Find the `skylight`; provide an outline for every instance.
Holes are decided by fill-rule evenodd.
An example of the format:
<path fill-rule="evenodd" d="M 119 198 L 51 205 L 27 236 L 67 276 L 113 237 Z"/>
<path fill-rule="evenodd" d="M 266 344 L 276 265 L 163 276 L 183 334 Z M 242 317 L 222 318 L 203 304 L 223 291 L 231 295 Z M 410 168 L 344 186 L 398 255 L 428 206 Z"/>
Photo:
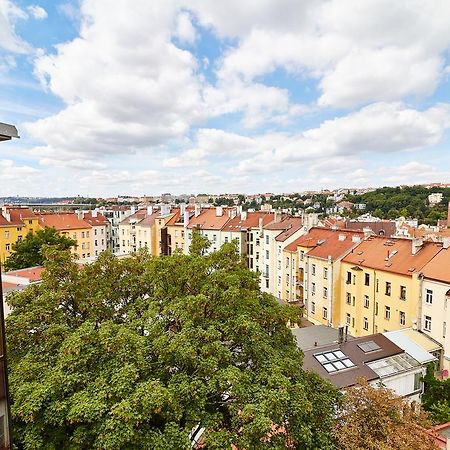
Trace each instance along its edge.
<path fill-rule="evenodd" d="M 373 341 L 367 341 L 357 345 L 364 353 L 368 353 L 374 351 L 379 350 L 382 348 L 380 346 Z"/>
<path fill-rule="evenodd" d="M 315 354 L 314 356 L 317 360 L 323 367 L 328 373 L 333 373 L 350 368 L 355 367 L 355 365 L 341 350 L 337 349 L 338 350 L 329 351 L 321 353 Z"/>

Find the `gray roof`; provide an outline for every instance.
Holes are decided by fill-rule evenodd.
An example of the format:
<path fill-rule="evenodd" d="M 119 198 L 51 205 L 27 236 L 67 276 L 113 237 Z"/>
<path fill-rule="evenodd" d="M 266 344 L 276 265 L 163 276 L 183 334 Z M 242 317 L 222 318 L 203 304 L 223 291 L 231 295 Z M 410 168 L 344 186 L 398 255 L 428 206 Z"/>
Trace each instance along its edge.
<path fill-rule="evenodd" d="M 8 140 L 12 138 L 13 137 L 18 138 L 18 132 L 15 126 L 7 124 L 0 122 L 0 141 L 4 140 Z"/>
<path fill-rule="evenodd" d="M 297 341 L 297 346 L 302 350 L 308 350 L 313 348 L 336 343 L 338 342 L 338 330 L 324 325 L 316 325 L 303 328 L 291 329 L 292 333 Z M 355 339 L 348 334 L 347 339 L 350 340 Z"/>

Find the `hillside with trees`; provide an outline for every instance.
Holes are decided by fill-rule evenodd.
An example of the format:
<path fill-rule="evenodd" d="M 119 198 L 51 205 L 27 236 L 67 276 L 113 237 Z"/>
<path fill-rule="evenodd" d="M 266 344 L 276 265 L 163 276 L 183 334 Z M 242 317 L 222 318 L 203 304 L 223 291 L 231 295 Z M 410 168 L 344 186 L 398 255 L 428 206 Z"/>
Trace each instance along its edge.
<path fill-rule="evenodd" d="M 367 206 L 364 212 L 368 212 L 377 217 L 388 219 L 392 219 L 401 216 L 408 218 L 417 218 L 420 223 L 435 225 L 439 219 L 447 219 L 447 208 L 450 201 L 450 188 L 438 188 L 436 187 L 429 189 L 423 186 L 405 186 L 403 187 L 385 187 L 360 195 L 351 195 L 347 196 L 347 200 L 353 203 L 363 203 Z M 434 206 L 429 205 L 428 200 L 428 195 L 440 191 L 443 195 L 443 199 L 438 205 Z M 354 212 L 353 215 L 357 215 L 362 212 Z"/>

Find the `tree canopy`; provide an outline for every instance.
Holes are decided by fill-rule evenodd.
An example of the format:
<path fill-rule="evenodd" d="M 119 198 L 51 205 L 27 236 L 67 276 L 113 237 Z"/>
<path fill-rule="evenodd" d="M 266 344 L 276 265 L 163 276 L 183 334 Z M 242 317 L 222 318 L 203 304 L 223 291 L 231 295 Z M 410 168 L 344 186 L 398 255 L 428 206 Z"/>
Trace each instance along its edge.
<path fill-rule="evenodd" d="M 68 237 L 60 235 L 54 228 L 45 228 L 32 233 L 28 233 L 25 238 L 13 244 L 11 254 L 4 263 L 5 270 L 16 270 L 24 268 L 43 265 L 45 258 L 44 254 L 42 250 L 45 246 L 50 245 L 56 246 L 61 250 L 65 250 L 76 245 L 76 241 Z"/>
<path fill-rule="evenodd" d="M 107 252 L 102 253 L 95 263 L 79 267 L 68 253 L 49 247 L 43 251 L 46 259 L 43 282 L 7 297 L 13 310 L 7 321 L 12 409 L 15 440 L 19 448 L 56 450 L 75 449 L 190 449 L 189 434 L 196 425 L 205 428 L 203 449 L 225 449 L 233 444 L 240 449 L 298 448 L 307 449 L 330 449 L 334 447 L 332 431 L 333 415 L 340 403 L 340 394 L 328 383 L 302 369 L 302 357 L 286 324 L 299 321 L 301 309 L 279 305 L 273 297 L 260 291 L 257 275 L 246 268 L 237 254 L 235 244 L 225 244 L 220 251 L 201 257 L 201 250 L 196 254 L 153 257 L 144 252 L 128 259 L 117 259 Z"/>
<path fill-rule="evenodd" d="M 432 421 L 437 424 L 450 422 L 450 378 L 443 380 L 439 380 L 435 378 L 434 373 L 435 368 L 433 364 L 429 364 L 427 368 L 427 372 L 424 378 L 424 393 L 422 399 L 423 404 L 425 409 L 430 412 Z"/>
<path fill-rule="evenodd" d="M 432 438 L 424 432 L 424 426 L 428 426 L 427 415 L 415 404 L 410 404 L 405 400 L 395 395 L 394 392 L 382 386 L 376 387 L 372 386 L 362 378 L 357 386 L 347 389 L 344 399 L 344 404 L 336 420 L 334 431 L 337 450 L 430 450 L 437 449 Z"/>

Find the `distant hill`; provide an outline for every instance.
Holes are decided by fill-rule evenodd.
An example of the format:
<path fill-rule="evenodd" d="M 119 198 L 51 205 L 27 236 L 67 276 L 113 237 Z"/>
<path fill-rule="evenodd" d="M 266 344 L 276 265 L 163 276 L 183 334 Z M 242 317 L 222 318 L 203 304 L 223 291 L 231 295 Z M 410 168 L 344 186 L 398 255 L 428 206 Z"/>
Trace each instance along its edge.
<path fill-rule="evenodd" d="M 435 187 L 428 189 L 423 186 L 406 186 L 404 187 L 385 187 L 360 195 L 349 195 L 345 198 L 352 203 L 362 203 L 366 204 L 366 208 L 364 212 L 369 212 L 373 215 L 381 218 L 392 219 L 401 216 L 408 218 L 415 218 L 419 219 L 419 223 L 423 223 L 431 225 L 435 225 L 439 219 L 446 219 L 448 204 L 450 201 L 450 188 L 443 188 Z M 429 205 L 427 196 L 438 191 L 443 194 L 443 199 L 438 205 L 434 206 Z M 354 215 L 359 215 L 361 211 L 352 213 Z"/>

